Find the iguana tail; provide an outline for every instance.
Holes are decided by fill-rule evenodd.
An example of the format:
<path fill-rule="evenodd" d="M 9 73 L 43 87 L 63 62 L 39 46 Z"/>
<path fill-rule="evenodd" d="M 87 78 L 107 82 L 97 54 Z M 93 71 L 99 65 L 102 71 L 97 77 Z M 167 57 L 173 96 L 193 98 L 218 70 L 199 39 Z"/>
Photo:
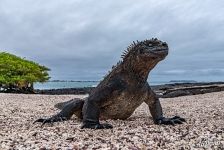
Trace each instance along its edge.
<path fill-rule="evenodd" d="M 85 99 L 75 98 L 73 99 L 65 102 L 61 102 L 54 105 L 54 107 L 58 108 L 59 109 L 63 111 L 61 112 L 66 112 L 71 109 L 70 113 L 71 112 L 73 112 L 77 117 L 82 119 L 82 108 L 84 104 Z"/>
<path fill-rule="evenodd" d="M 42 125 L 46 124 L 44 123 L 49 123 L 62 121 L 69 120 L 72 116 L 74 113 L 78 118 L 82 119 L 83 117 L 82 113 L 82 109 L 84 104 L 84 99 L 75 98 L 75 99 L 70 100 L 66 102 L 62 102 L 55 105 L 55 107 L 61 109 L 61 111 L 55 115 L 53 115 L 53 116 L 46 119 L 41 118 L 36 120 L 34 123 L 38 122 L 42 122 Z"/>
<path fill-rule="evenodd" d="M 59 109 L 63 111 L 61 112 L 67 112 L 69 110 L 75 114 L 78 118 L 82 119 L 82 108 L 84 104 L 85 99 L 75 98 L 73 99 L 72 99 L 68 101 L 55 104 L 54 107 L 58 108 Z"/>
<path fill-rule="evenodd" d="M 76 99 L 71 99 L 71 100 L 65 102 L 61 102 L 54 105 L 54 107 L 59 109 L 62 110 L 66 104 L 72 103 Z M 79 99 L 77 98 L 78 101 L 79 100 L 81 99 Z"/>

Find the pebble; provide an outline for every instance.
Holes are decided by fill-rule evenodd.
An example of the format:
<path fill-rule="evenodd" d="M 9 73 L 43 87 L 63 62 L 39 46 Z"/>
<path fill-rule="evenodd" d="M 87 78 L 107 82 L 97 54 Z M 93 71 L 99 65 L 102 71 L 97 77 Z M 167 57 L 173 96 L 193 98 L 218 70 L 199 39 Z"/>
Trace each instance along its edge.
<path fill-rule="evenodd" d="M 146 104 L 142 104 L 133 114 L 128 120 L 107 120 L 108 123 L 112 124 L 115 128 L 108 130 L 84 130 L 80 129 L 80 121 L 74 116 L 68 121 L 56 123 L 42 127 L 37 123 L 33 125 L 33 120 L 43 117 L 50 116 L 58 112 L 57 108 L 53 108 L 54 104 L 60 102 L 69 100 L 73 98 L 84 97 L 83 95 L 36 95 L 10 94 L 0 93 L 0 149 L 22 149 L 26 150 L 33 149 L 43 150 L 50 149 L 60 149 L 64 150 L 73 149 L 131 149 L 135 150 L 142 149 L 224 149 L 224 116 L 223 118 L 224 110 L 224 92 L 218 92 L 200 95 L 177 97 L 179 98 L 173 98 L 161 99 L 161 103 L 165 116 L 171 117 L 174 115 L 178 115 L 187 119 L 187 123 L 175 126 L 155 125 L 153 122 Z"/>

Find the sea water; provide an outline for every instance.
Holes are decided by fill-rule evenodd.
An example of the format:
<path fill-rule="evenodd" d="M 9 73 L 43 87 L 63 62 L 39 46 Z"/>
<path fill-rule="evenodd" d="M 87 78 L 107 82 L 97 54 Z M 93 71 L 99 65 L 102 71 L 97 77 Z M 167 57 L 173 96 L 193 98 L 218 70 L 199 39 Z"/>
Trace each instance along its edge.
<path fill-rule="evenodd" d="M 148 81 L 150 85 L 159 85 L 175 83 L 188 83 L 201 82 L 205 82 L 224 81 L 224 76 L 217 73 L 211 74 L 194 74 L 196 73 L 188 74 L 190 73 L 182 74 L 178 75 L 178 74 L 173 75 L 165 74 L 153 74 L 153 73 L 148 77 Z M 34 84 L 34 88 L 37 89 L 54 89 L 71 88 L 75 88 L 92 87 L 96 87 L 99 83 L 101 81 L 90 81 L 92 80 L 86 81 L 74 81 L 70 80 L 68 81 L 64 80 L 62 81 L 58 80 L 54 80 L 49 82 L 43 83 L 44 84 L 38 83 Z"/>
<path fill-rule="evenodd" d="M 43 83 L 38 83 L 34 84 L 34 89 L 56 89 L 71 88 L 77 88 L 90 87 L 94 87 L 98 85 L 99 81 L 51 81 Z"/>
<path fill-rule="evenodd" d="M 96 87 L 99 83 L 101 81 L 49 81 L 51 82 L 39 83 L 34 84 L 34 88 L 37 89 L 56 89 L 71 88 L 75 88 L 92 87 Z M 158 81 L 150 82 L 150 85 L 159 85 L 179 82 L 192 82 L 190 81 L 186 81 L 182 80 L 184 81 Z"/>
<path fill-rule="evenodd" d="M 175 76 L 171 77 L 165 76 L 158 76 L 154 77 L 154 76 L 148 80 L 149 84 L 152 85 L 159 85 L 177 83 L 190 83 L 201 82 L 205 82 L 224 81 L 223 76 L 222 77 L 218 76 L 219 77 L 213 76 L 195 76 L 191 77 Z M 62 81 L 56 80 L 58 81 L 51 81 L 43 83 L 35 83 L 34 86 L 35 89 L 54 89 L 71 88 L 75 88 L 92 87 L 96 87 L 99 83 L 101 81 L 68 81 L 64 80 Z"/>

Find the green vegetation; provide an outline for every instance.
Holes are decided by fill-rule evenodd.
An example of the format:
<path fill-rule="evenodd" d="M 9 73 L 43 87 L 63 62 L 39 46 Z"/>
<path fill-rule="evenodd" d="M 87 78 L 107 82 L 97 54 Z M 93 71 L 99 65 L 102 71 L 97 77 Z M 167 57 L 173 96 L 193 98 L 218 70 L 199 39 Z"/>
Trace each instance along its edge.
<path fill-rule="evenodd" d="M 48 71 L 51 70 L 44 66 L 42 66 L 32 61 L 27 60 L 5 52 L 0 52 L 0 91 L 3 90 L 3 91 L 12 92 L 33 92 L 33 83 L 38 82 L 44 82 L 48 81 L 50 77 L 49 78 Z"/>

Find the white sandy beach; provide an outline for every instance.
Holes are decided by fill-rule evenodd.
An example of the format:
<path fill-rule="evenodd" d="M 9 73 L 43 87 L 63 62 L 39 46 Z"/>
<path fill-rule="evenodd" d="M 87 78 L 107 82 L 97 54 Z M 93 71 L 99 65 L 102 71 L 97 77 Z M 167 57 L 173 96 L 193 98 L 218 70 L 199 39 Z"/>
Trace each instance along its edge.
<path fill-rule="evenodd" d="M 174 98 L 161 99 L 164 115 L 170 117 L 174 115 L 179 115 L 187 119 L 187 123 L 180 125 L 173 126 L 157 125 L 153 124 L 152 119 L 147 108 L 146 104 L 141 105 L 128 120 L 106 120 L 114 126 L 114 128 L 110 130 L 102 130 L 80 129 L 81 122 L 74 116 L 71 120 L 41 127 L 39 123 L 33 125 L 33 121 L 41 117 L 49 116 L 54 114 L 59 111 L 53 107 L 55 103 L 69 100 L 76 97 L 83 97 L 86 95 L 66 95 L 62 96 L 54 95 L 35 95 L 13 94 L 6 94 L 0 93 L 0 149 L 74 149 L 134 149 L 194 149 L 192 148 L 199 149 L 207 148 L 214 149 L 224 149 L 224 92 L 213 93 L 207 94 Z"/>

